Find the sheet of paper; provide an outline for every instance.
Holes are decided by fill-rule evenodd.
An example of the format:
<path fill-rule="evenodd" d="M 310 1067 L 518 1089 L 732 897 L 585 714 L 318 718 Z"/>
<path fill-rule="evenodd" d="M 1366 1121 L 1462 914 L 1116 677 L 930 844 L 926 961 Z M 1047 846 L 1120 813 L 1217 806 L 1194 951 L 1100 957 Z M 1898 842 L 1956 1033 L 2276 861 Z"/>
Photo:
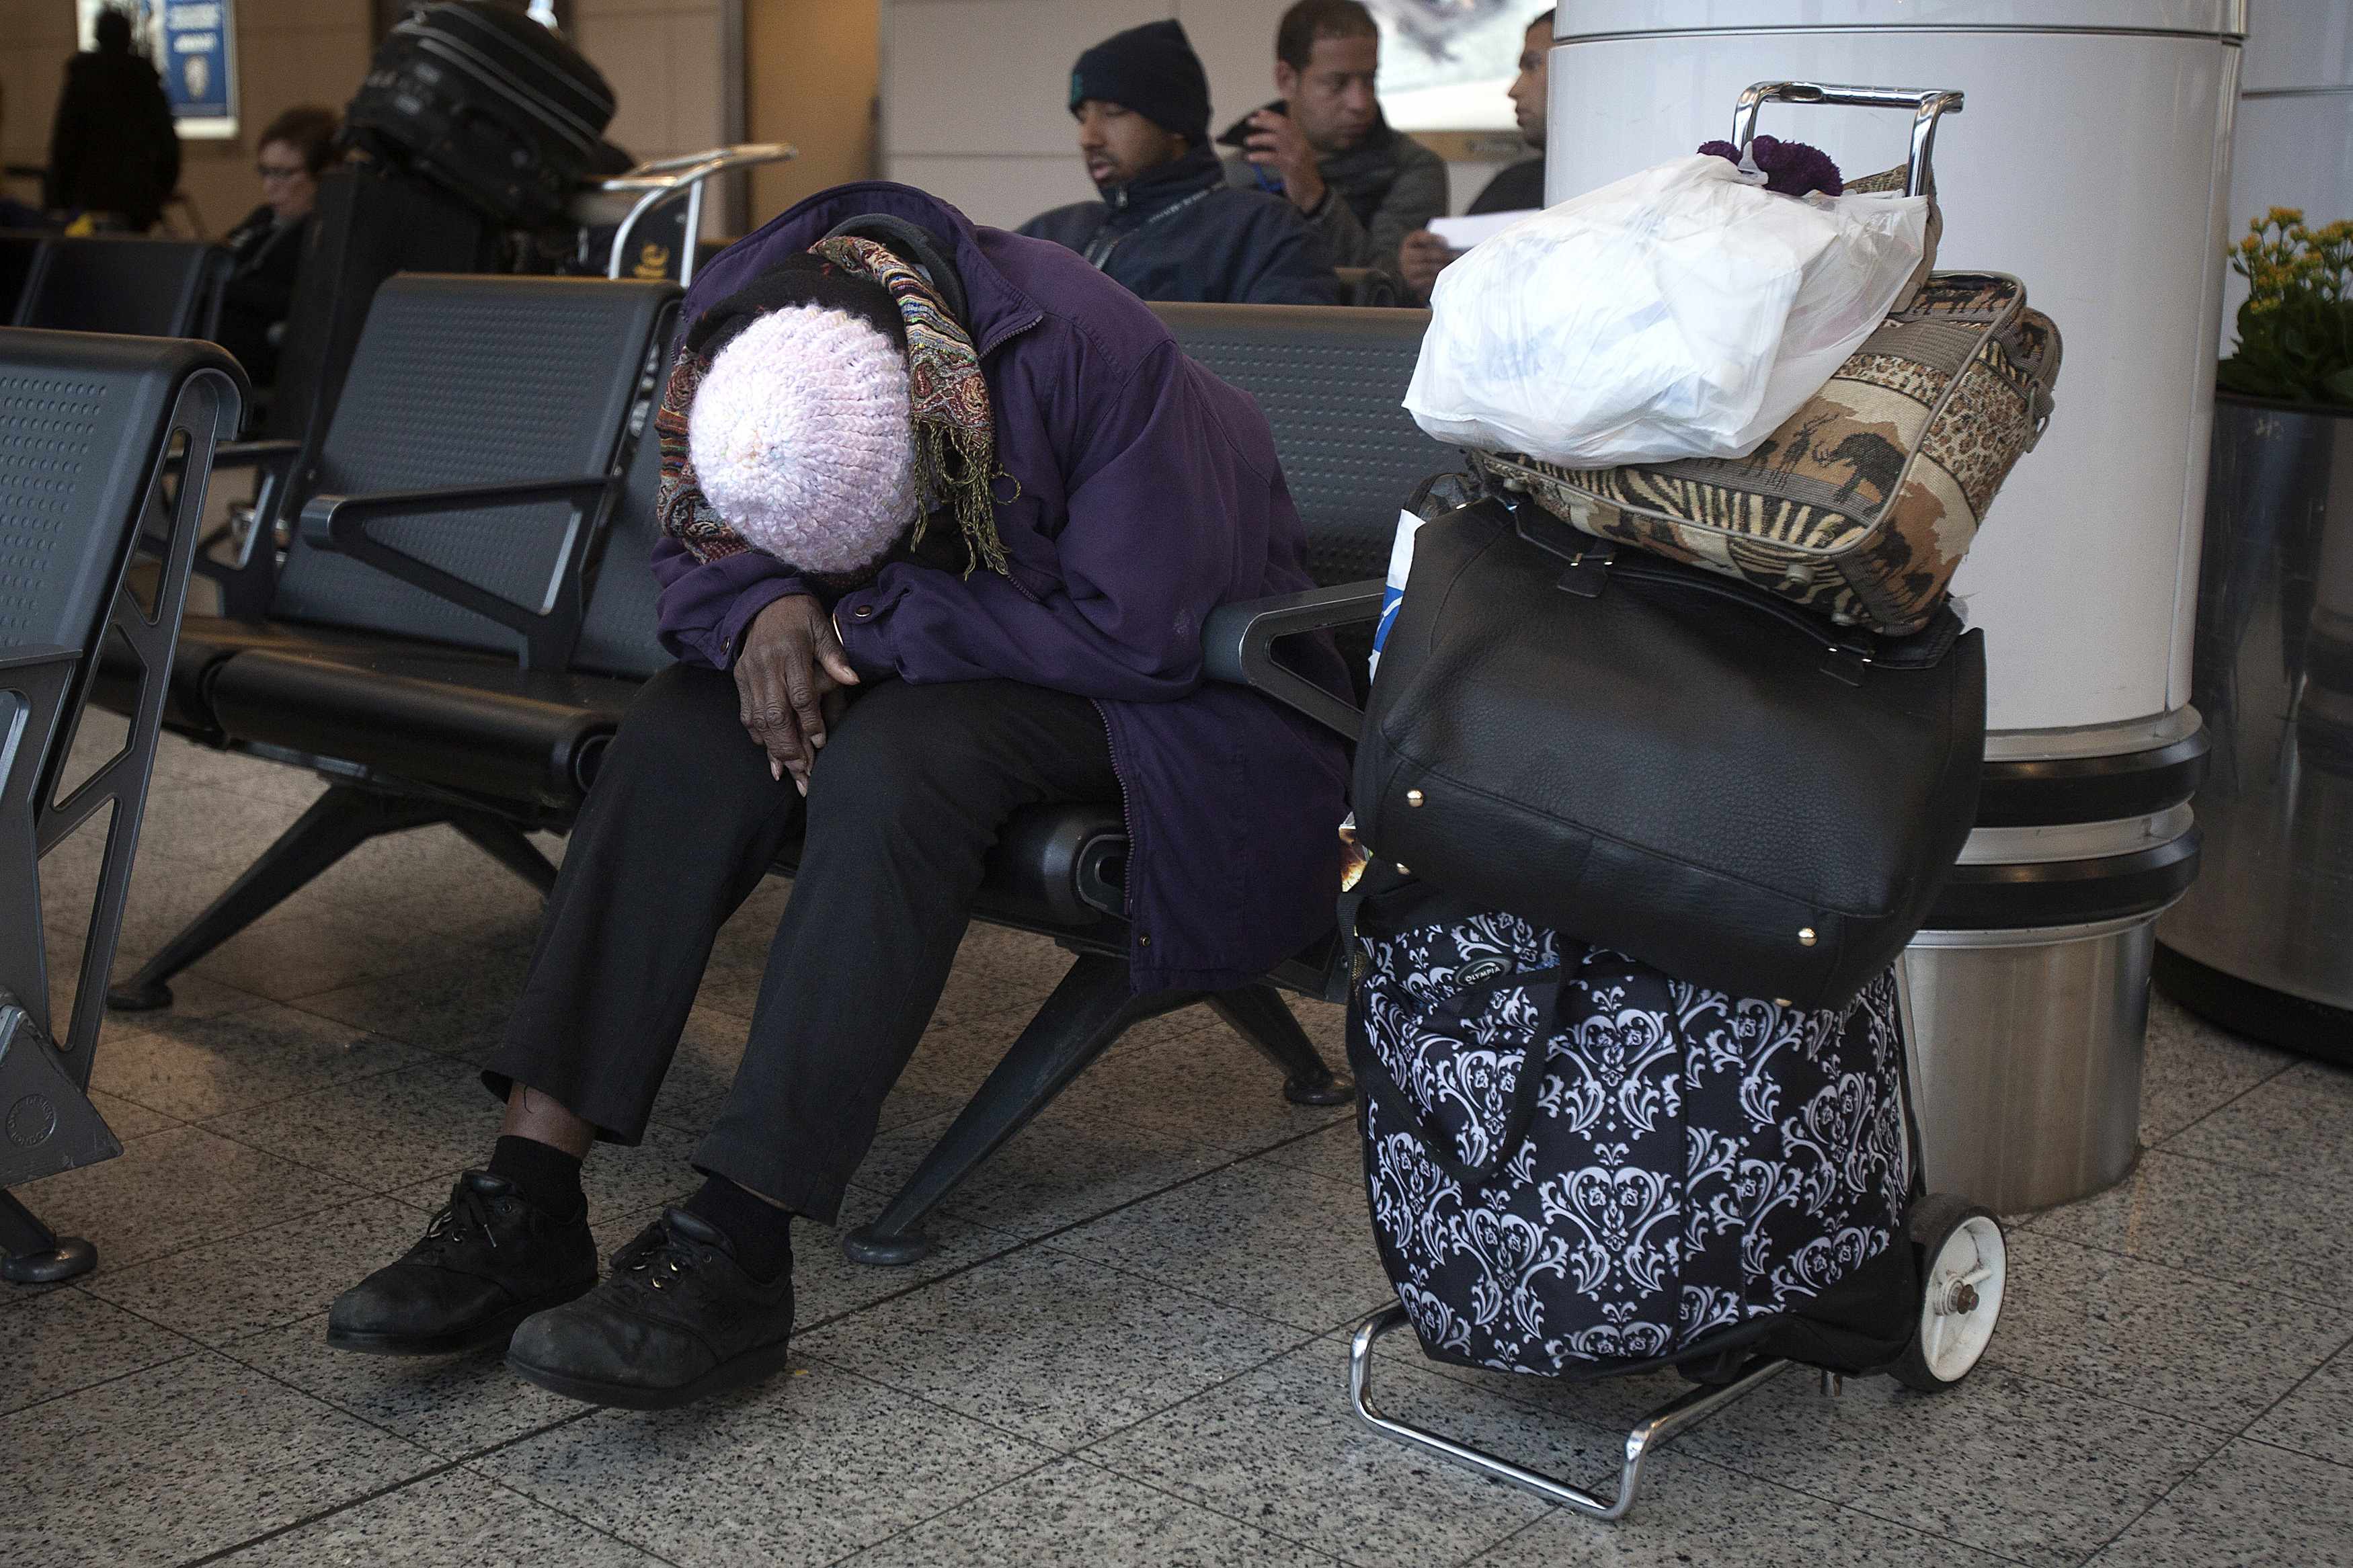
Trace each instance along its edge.
<path fill-rule="evenodd" d="M 1433 218 L 1429 226 L 1435 235 L 1456 251 L 1467 250 L 1512 224 L 1531 215 L 1529 210 L 1516 210 L 1468 216 Z"/>

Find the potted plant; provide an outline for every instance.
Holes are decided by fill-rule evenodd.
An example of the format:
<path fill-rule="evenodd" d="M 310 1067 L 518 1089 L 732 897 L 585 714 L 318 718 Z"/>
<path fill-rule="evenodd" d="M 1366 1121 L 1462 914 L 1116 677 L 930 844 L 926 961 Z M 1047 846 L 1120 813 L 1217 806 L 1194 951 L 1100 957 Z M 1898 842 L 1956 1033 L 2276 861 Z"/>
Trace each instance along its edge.
<path fill-rule="evenodd" d="M 2299 209 L 2275 207 L 2252 223 L 2230 258 L 2251 289 L 2237 315 L 2238 344 L 2219 366 L 2193 661 L 2192 699 L 2212 740 L 2210 771 L 2193 803 L 2206 839 L 2200 879 L 2159 924 L 2157 983 L 2183 1005 L 2236 1031 L 2315 1054 L 2353 1060 L 2353 220 L 2312 226 Z"/>
<path fill-rule="evenodd" d="M 2316 229 L 2307 226 L 2301 209 L 2275 207 L 2255 221 L 2232 253 L 2232 267 L 2250 282 L 2249 297 L 2238 311 L 2239 345 L 2218 367 L 2220 388 L 2246 397 L 2353 409 L 2353 220 L 2338 221 Z"/>

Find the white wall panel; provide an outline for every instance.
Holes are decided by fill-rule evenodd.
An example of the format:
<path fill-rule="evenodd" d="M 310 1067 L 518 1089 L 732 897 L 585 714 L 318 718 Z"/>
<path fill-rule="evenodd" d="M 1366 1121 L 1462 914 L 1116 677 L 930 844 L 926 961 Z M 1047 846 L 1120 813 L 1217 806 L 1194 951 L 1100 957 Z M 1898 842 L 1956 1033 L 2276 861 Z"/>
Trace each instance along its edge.
<path fill-rule="evenodd" d="M 1071 68 L 1080 49 L 1109 34 L 1171 13 L 1166 0 L 888 0 L 882 9 L 883 146 L 887 156 L 941 154 L 1063 154 L 1079 168 L 1067 95 Z"/>
<path fill-rule="evenodd" d="M 2353 6 L 2345 0 L 2249 0 L 2248 34 L 2245 48 L 2242 91 L 2254 93 L 2277 89 L 2353 84 Z"/>
<path fill-rule="evenodd" d="M 2245 232 L 2246 222 L 2274 205 L 2302 207 L 2314 224 L 2353 217 L 2353 85 L 2344 91 L 2327 94 L 2248 97 L 2240 103 L 2227 227 L 2233 242 Z"/>
<path fill-rule="evenodd" d="M 1173 9 L 1203 61 L 1211 87 L 1214 132 L 1276 97 L 1272 78 L 1274 33 L 1282 6 L 1269 0 L 1175 0 Z"/>
<path fill-rule="evenodd" d="M 1095 194 L 1075 153 L 1064 155 L 1008 155 L 969 157 L 914 154 L 894 155 L 884 160 L 884 177 L 924 189 L 953 204 L 976 223 L 1012 228 L 1048 208 L 1090 198 Z"/>

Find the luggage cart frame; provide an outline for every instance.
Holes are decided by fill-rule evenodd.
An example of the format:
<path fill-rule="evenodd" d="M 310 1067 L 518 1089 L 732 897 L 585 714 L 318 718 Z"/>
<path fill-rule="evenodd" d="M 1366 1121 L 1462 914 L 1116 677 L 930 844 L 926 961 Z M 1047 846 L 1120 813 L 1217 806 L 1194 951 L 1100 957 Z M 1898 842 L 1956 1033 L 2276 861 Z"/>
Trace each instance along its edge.
<path fill-rule="evenodd" d="M 790 161 L 797 156 L 797 148 L 786 143 L 744 143 L 645 162 L 618 175 L 597 182 L 589 189 L 605 195 L 635 195 L 638 198 L 616 227 L 606 261 L 607 279 L 624 278 L 625 260 L 639 225 L 655 211 L 682 198 L 687 203 L 678 281 L 681 287 L 691 285 L 699 256 L 705 184 L 714 176 L 763 164 Z"/>

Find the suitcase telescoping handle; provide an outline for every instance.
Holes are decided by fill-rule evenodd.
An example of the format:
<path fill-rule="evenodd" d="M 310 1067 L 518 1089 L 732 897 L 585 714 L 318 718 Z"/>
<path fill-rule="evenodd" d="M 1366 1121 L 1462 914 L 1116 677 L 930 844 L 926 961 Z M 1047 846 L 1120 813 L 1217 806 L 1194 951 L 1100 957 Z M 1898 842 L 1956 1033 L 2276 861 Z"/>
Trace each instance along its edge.
<path fill-rule="evenodd" d="M 1758 110 L 1767 101 L 1878 108 L 1908 108 L 1915 111 L 1905 195 L 1917 196 L 1930 188 L 1931 154 L 1938 120 L 1947 113 L 1959 114 L 1964 110 L 1965 95 L 1960 89 L 1909 89 L 1787 80 L 1757 82 L 1742 91 L 1736 109 L 1732 142 L 1744 156 L 1754 135 Z"/>

